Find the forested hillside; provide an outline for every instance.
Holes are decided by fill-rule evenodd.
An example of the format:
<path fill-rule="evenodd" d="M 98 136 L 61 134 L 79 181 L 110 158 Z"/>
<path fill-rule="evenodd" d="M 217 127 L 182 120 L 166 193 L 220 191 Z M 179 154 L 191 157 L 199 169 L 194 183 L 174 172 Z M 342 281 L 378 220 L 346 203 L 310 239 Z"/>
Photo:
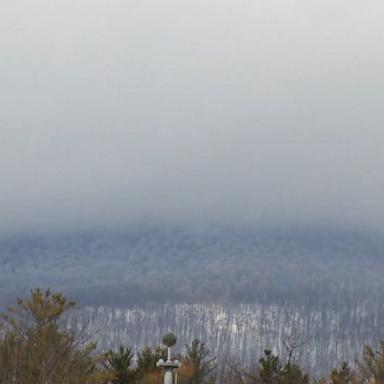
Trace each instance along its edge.
<path fill-rule="evenodd" d="M 123 232 L 105 232 L 99 231 L 61 235 L 29 236 L 0 240 L 0 285 L 4 297 L 22 293 L 34 286 L 53 286 L 63 289 L 84 304 L 130 304 L 156 301 L 187 302 L 210 302 L 219 303 L 238 302 L 287 303 L 313 305 L 320 303 L 351 305 L 359 298 L 373 302 L 384 293 L 384 241 L 379 235 L 325 230 L 258 230 L 254 228 L 207 228 L 147 227 L 127 230 Z"/>
<path fill-rule="evenodd" d="M 324 230 L 258 230 L 254 228 L 214 228 L 146 227 L 117 232 L 96 231 L 61 235 L 30 236 L 2 239 L 0 243 L 0 283 L 2 304 L 11 302 L 16 295 L 23 296 L 33 287 L 54 287 L 67 293 L 82 304 L 82 309 L 76 316 L 77 327 L 85 327 L 96 336 L 100 349 L 115 348 L 123 341 L 137 348 L 156 344 L 162 333 L 171 329 L 179 334 L 182 345 L 197 337 L 207 341 L 216 355 L 223 361 L 230 356 L 240 359 L 245 365 L 252 365 L 265 347 L 274 348 L 282 354 L 284 335 L 294 326 L 299 332 L 305 344 L 301 350 L 300 363 L 311 372 L 324 372 L 332 368 L 336 361 L 346 360 L 354 362 L 364 345 L 384 338 L 384 307 L 382 298 L 384 293 L 384 241 L 380 235 Z"/>
<path fill-rule="evenodd" d="M 31 290 L 31 297 L 19 299 L 0 314 L 0 383 L 35 384 L 79 383 L 90 384 L 153 384 L 162 382 L 162 370 L 155 362 L 164 363 L 164 359 L 177 358 L 180 384 L 309 384 L 311 378 L 324 384 L 381 384 L 384 376 L 382 368 L 384 363 L 384 341 L 373 340 L 360 346 L 358 336 L 372 336 L 371 330 L 381 323 L 381 317 L 367 318 L 364 308 L 358 308 L 352 313 L 311 312 L 307 315 L 275 306 L 264 306 L 245 305 L 231 309 L 213 305 L 155 305 L 145 308 L 86 308 L 75 312 L 76 303 L 68 299 L 61 293 L 55 293 L 50 290 Z M 163 346 L 173 346 L 178 340 L 178 346 L 170 353 Z M 168 331 L 170 326 L 177 332 L 178 337 Z M 204 339 L 195 336 L 200 334 Z"/>
<path fill-rule="evenodd" d="M 72 317 L 68 324 L 73 327 L 73 320 L 78 328 L 87 328 L 97 341 L 100 349 L 117 348 L 120 343 L 132 345 L 137 351 L 148 345 L 156 345 L 167 330 L 173 330 L 179 337 L 181 350 L 196 337 L 206 342 L 214 355 L 218 357 L 220 364 L 225 365 L 228 359 L 238 361 L 247 367 L 254 366 L 265 348 L 269 348 L 285 358 L 286 352 L 285 344 L 292 335 L 301 347 L 296 351 L 299 364 L 313 374 L 320 375 L 334 368 L 335 362 L 348 361 L 353 366 L 365 344 L 374 344 L 377 340 L 384 339 L 384 304 L 379 308 L 360 303 L 353 307 L 328 308 L 325 304 L 316 309 L 310 309 L 305 306 L 295 307 L 288 305 L 263 305 L 249 304 L 224 306 L 211 304 L 153 304 L 125 307 L 86 307 Z"/>

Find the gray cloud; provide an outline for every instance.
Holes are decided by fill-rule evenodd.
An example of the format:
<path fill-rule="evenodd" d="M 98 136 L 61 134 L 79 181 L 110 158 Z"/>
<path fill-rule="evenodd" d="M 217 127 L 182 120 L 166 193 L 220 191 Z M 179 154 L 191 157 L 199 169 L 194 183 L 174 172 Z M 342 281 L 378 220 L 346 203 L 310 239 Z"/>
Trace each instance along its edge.
<path fill-rule="evenodd" d="M 192 1 L 118 0 L 63 0 L 9 1 L 1 5 L 0 118 L 1 231 L 16 230 L 120 225 L 138 221 L 227 221 L 263 224 L 382 226 L 384 216 L 383 133 L 384 4 L 377 0 L 363 3 L 359 1 L 197 0 Z"/>

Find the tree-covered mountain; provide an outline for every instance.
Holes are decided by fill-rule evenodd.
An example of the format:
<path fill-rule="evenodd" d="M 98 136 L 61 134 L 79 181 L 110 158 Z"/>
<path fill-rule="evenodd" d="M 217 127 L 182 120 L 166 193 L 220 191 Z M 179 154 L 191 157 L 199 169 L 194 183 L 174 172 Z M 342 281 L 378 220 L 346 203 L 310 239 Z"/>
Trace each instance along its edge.
<path fill-rule="evenodd" d="M 262 230 L 250 227 L 236 228 L 212 227 L 208 228 L 164 227 L 131 227 L 124 231 L 95 231 L 66 234 L 9 237 L 0 240 L 0 285 L 3 303 L 16 294 L 21 294 L 33 287 L 52 287 L 63 290 L 84 304 L 122 304 L 127 305 L 148 302 L 204 302 L 227 303 L 234 302 L 285 303 L 312 305 L 327 303 L 331 305 L 353 303 L 359 300 L 374 302 L 384 294 L 384 239 L 379 235 L 354 232 L 326 230 L 294 230 L 290 229 Z"/>

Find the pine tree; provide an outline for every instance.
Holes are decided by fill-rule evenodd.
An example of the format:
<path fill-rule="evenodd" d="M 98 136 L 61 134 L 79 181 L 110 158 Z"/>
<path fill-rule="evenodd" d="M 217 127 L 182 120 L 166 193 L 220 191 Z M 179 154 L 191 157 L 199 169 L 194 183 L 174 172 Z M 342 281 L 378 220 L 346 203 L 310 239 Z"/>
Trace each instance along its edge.
<path fill-rule="evenodd" d="M 363 354 L 362 358 L 358 365 L 360 372 L 361 378 L 363 382 L 375 384 L 384 384 L 384 341 L 381 341 L 378 350 L 374 351 L 372 347 L 368 346 L 364 346 Z"/>
<path fill-rule="evenodd" d="M 134 355 L 132 347 L 126 347 L 120 346 L 119 350 L 116 352 L 111 351 L 111 350 L 106 353 L 106 357 L 107 361 L 106 365 L 109 369 L 113 370 L 115 374 L 115 378 L 110 381 L 114 384 L 131 384 L 135 383 L 136 377 L 136 371 L 132 368 Z"/>
<path fill-rule="evenodd" d="M 161 359 L 166 360 L 167 356 L 167 351 L 165 348 L 159 347 L 152 349 L 146 346 L 138 355 L 136 371 L 136 378 L 138 382 L 143 384 L 158 383 L 161 381 L 161 370 L 156 368 L 156 362 Z"/>
<path fill-rule="evenodd" d="M 0 340 L 0 383 L 35 384 L 58 384 L 103 383 L 112 376 L 109 372 L 103 372 L 97 367 L 98 360 L 93 357 L 95 345 L 91 343 L 85 343 L 76 333 L 59 328 L 59 320 L 63 314 L 75 307 L 75 303 L 67 300 L 61 293 L 52 293 L 49 289 L 44 292 L 38 289 L 31 291 L 31 299 L 18 299 L 16 307 L 9 307 L 5 313 L 1 316 L 5 324 L 5 334 Z"/>
<path fill-rule="evenodd" d="M 262 384 L 309 384 L 309 379 L 308 375 L 304 373 L 300 367 L 290 359 L 283 365 L 277 355 L 273 355 L 270 350 L 265 350 L 264 355 L 259 361 L 260 365 L 259 374 L 259 379 Z"/>
<path fill-rule="evenodd" d="M 300 367 L 300 366 L 295 363 L 292 363 L 288 364 L 288 363 L 284 365 L 280 379 L 280 383 L 285 384 L 308 384 L 309 382 L 309 378 L 308 374 L 304 373 Z"/>
<path fill-rule="evenodd" d="M 216 368 L 216 357 L 209 357 L 210 352 L 206 345 L 198 339 L 195 338 L 192 342 L 190 346 L 186 346 L 187 350 L 186 355 L 183 359 L 184 372 L 189 371 L 189 376 L 186 381 L 189 384 L 195 384 L 214 383 L 214 372 Z"/>
<path fill-rule="evenodd" d="M 282 373 L 282 369 L 280 361 L 278 356 L 272 354 L 272 350 L 264 350 L 264 356 L 259 359 L 260 369 L 259 373 L 261 384 L 278 384 Z"/>
<path fill-rule="evenodd" d="M 332 382 L 332 384 L 351 384 L 355 382 L 355 376 L 348 363 L 347 362 L 343 362 L 340 367 L 341 368 L 336 368 L 332 370 L 330 377 Z"/>

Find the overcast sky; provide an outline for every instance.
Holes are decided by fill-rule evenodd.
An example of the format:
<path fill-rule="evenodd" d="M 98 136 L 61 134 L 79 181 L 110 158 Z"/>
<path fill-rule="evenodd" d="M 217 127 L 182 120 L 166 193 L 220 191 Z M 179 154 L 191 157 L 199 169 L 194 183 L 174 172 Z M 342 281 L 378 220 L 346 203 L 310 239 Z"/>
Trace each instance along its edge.
<path fill-rule="evenodd" d="M 0 232 L 36 229 L 69 229 L 118 226 L 138 222 L 215 222 L 254 223 L 258 225 L 324 225 L 381 227 L 384 223 L 384 2 L 379 0 L 79 0 L 3 0 L 0 6 Z"/>

